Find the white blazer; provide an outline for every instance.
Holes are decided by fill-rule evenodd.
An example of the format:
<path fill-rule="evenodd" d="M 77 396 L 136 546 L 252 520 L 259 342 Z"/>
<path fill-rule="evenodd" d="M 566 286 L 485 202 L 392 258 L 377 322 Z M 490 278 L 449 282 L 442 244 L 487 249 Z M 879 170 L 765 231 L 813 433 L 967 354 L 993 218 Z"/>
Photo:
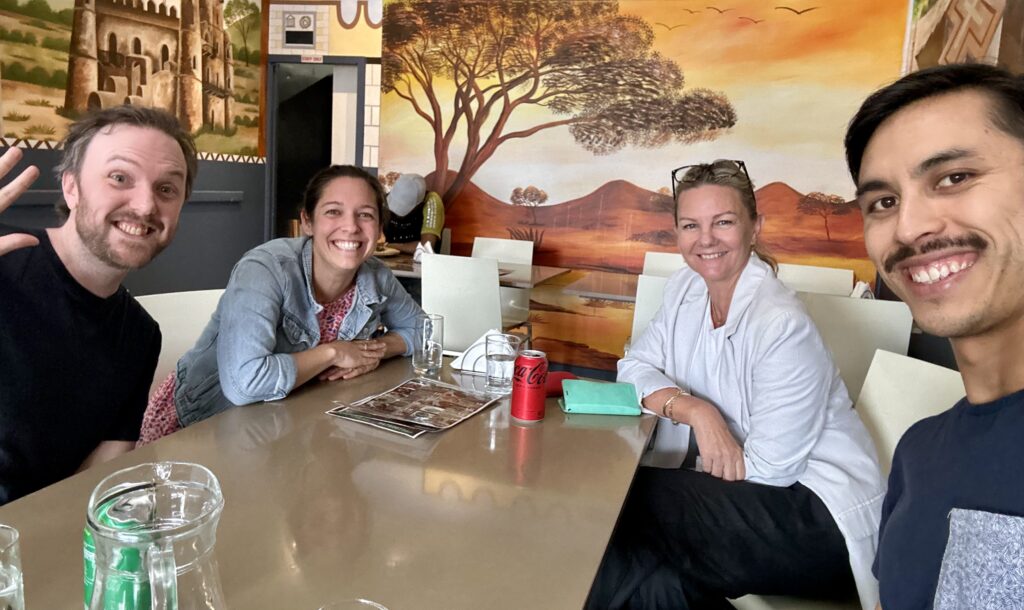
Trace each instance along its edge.
<path fill-rule="evenodd" d="M 706 282 L 688 267 L 677 272 L 668 281 L 661 309 L 618 365 L 618 380 L 635 384 L 639 399 L 666 387 L 680 387 L 718 407 L 732 434 L 743 448 L 747 481 L 783 487 L 800 482 L 816 494 L 830 511 L 845 539 L 862 606 L 870 610 L 878 603 L 877 582 L 870 571 L 876 549 L 881 505 L 885 490 L 872 440 L 852 406 L 848 393 L 815 325 L 794 293 L 779 282 L 769 266 L 752 254 L 736 286 L 724 326 L 713 328 Z M 661 418 L 645 463 L 656 467 L 679 468 L 686 454 L 690 428 Z"/>

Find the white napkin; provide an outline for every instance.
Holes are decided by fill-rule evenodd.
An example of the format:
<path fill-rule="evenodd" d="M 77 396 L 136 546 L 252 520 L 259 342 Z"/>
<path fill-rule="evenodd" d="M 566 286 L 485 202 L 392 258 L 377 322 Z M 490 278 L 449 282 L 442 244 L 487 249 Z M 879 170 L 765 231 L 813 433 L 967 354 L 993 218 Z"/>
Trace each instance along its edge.
<path fill-rule="evenodd" d="M 501 330 L 493 329 L 486 332 L 469 346 L 462 354 L 453 360 L 450 366 L 453 369 L 476 373 L 486 374 L 486 337 L 491 334 L 500 334 Z"/>
<path fill-rule="evenodd" d="M 416 263 L 420 263 L 423 255 L 426 254 L 433 254 L 434 252 L 430 242 L 426 242 L 424 243 L 419 243 L 413 255 L 413 261 Z"/>
<path fill-rule="evenodd" d="M 862 298 L 871 299 L 875 298 L 870 286 L 866 283 L 862 281 L 858 281 L 855 286 L 850 296 L 854 298 Z"/>

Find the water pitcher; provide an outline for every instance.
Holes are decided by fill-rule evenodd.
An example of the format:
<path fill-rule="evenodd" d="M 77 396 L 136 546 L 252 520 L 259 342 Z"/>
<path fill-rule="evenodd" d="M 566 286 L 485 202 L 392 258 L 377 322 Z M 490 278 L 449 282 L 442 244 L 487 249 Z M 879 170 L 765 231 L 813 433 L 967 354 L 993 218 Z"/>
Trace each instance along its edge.
<path fill-rule="evenodd" d="M 84 605 L 86 610 L 221 610 L 225 608 L 214 551 L 218 521 L 223 507 L 223 499 L 217 478 L 205 467 L 190 463 L 162 462 L 144 464 L 119 471 L 105 478 L 94 490 L 89 501 L 84 540 Z"/>

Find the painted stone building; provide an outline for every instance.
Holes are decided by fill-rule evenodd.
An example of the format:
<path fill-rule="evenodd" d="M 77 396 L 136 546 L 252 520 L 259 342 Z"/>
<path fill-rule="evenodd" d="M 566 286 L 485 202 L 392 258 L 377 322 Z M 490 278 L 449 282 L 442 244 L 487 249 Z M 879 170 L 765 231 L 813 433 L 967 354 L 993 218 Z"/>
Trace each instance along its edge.
<path fill-rule="evenodd" d="M 231 44 L 223 21 L 224 0 L 179 0 L 119 0 L 76 0 L 70 49 L 65 108 L 81 111 L 127 103 L 158 107 L 175 114 L 187 130 L 194 132 L 204 125 L 219 128 L 231 127 L 233 114 Z"/>

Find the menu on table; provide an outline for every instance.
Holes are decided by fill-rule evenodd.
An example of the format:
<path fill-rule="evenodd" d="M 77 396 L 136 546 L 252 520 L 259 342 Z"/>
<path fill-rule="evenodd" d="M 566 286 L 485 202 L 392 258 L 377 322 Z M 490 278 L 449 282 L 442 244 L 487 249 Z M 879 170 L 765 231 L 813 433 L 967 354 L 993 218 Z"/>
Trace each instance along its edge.
<path fill-rule="evenodd" d="M 369 425 L 415 439 L 425 433 L 447 429 L 477 413 L 496 401 L 498 397 L 425 378 L 415 378 L 407 381 L 384 392 L 348 404 L 339 402 L 325 413 L 344 419 Z"/>

